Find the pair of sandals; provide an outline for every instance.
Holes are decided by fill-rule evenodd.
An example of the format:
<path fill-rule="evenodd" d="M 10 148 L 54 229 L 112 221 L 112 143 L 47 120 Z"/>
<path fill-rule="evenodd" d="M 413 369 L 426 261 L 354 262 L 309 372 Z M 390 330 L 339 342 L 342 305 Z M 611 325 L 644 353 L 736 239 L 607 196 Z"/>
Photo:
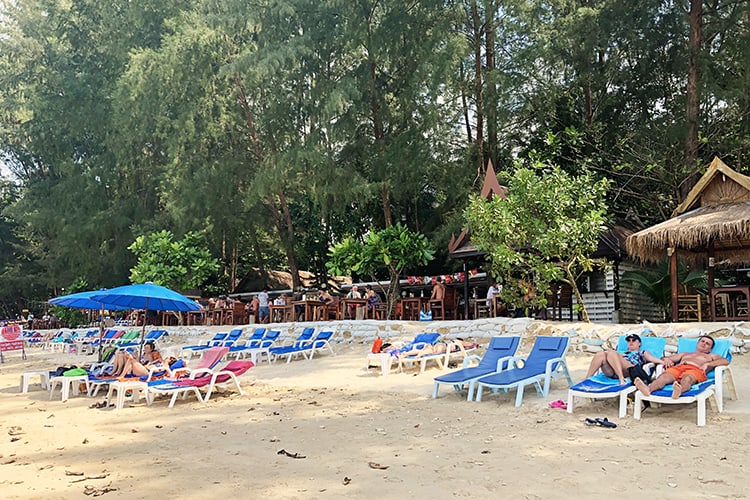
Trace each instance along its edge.
<path fill-rule="evenodd" d="M 615 428 L 618 426 L 614 422 L 610 422 L 606 417 L 602 418 L 594 418 L 596 419 L 586 418 L 584 423 L 588 426 L 597 426 L 609 428 Z"/>
<path fill-rule="evenodd" d="M 568 410 L 567 409 L 567 403 L 563 400 L 559 400 L 552 402 L 547 405 L 551 408 Z"/>

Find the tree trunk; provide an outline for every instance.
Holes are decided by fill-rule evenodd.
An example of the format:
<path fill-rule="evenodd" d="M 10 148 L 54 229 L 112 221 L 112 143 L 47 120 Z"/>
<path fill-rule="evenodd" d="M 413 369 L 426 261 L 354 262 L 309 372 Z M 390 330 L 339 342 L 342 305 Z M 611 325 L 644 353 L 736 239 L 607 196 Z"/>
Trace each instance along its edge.
<path fill-rule="evenodd" d="M 567 277 L 567 281 L 571 286 L 578 305 L 581 315 L 583 322 L 589 323 L 590 321 L 583 299 L 574 276 L 571 269 L 572 263 L 565 266 L 565 272 Z"/>
<path fill-rule="evenodd" d="M 473 34 L 475 75 L 474 79 L 476 106 L 476 133 L 477 155 L 477 179 L 484 179 L 485 167 L 483 145 L 484 140 L 483 129 L 484 128 L 482 66 L 482 32 L 477 3 L 476 0 L 472 0 L 471 7 Z"/>
<path fill-rule="evenodd" d="M 680 202 L 684 200 L 691 189 L 698 179 L 699 173 L 697 169 L 698 151 L 699 90 L 700 72 L 700 54 L 702 42 L 702 0 L 690 0 L 690 7 L 689 20 L 690 28 L 688 44 L 688 69 L 686 95 L 686 132 L 684 165 L 687 176 L 680 184 L 678 196 Z"/>
<path fill-rule="evenodd" d="M 301 288 L 301 281 L 299 275 L 299 270 L 294 249 L 294 229 L 288 206 L 283 191 L 279 189 L 276 195 L 284 215 L 283 221 L 273 195 L 265 196 L 266 203 L 270 211 L 272 220 L 284 247 L 292 279 L 294 289 Z M 235 74 L 234 79 L 239 95 L 241 107 L 244 113 L 249 136 L 253 147 L 253 151 L 259 166 L 263 166 L 265 155 L 258 136 L 253 116 L 248 104 L 244 85 L 239 75 Z"/>
<path fill-rule="evenodd" d="M 387 319 L 391 318 L 396 308 L 396 304 L 400 296 L 399 284 L 400 285 L 399 279 L 400 277 L 398 272 L 394 269 L 389 268 L 390 282 L 389 291 L 387 295 Z"/>
<path fill-rule="evenodd" d="M 467 94 L 462 85 L 461 94 L 461 98 L 463 114 L 464 121 L 467 137 L 467 144 L 472 144 L 472 131 L 470 118 L 469 114 L 470 112 L 467 98 Z M 462 64 L 459 69 L 460 73 L 460 81 L 463 83 L 465 76 L 464 68 Z"/>
<path fill-rule="evenodd" d="M 485 5 L 485 27 L 484 31 L 485 35 L 486 73 L 485 83 L 486 91 L 486 100 L 485 100 L 487 124 L 487 154 L 490 159 L 497 160 L 497 145 L 498 141 L 497 122 L 497 85 L 493 73 L 496 73 L 496 52 L 495 48 L 496 40 L 496 29 L 494 21 L 494 16 L 496 9 L 495 0 L 486 0 Z"/>

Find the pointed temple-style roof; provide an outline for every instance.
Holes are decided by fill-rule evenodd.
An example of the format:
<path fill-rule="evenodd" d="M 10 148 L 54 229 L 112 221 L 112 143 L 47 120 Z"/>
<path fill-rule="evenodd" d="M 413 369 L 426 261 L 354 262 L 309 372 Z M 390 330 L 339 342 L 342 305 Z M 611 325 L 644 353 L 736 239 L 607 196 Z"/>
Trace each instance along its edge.
<path fill-rule="evenodd" d="M 466 258 L 485 254 L 476 248 L 471 242 L 469 234 L 467 229 L 463 229 L 458 236 L 452 235 L 448 245 L 449 255 L 452 258 Z M 499 185 L 496 174 L 491 160 L 489 160 L 485 177 L 480 195 L 484 198 L 488 200 L 494 196 L 498 196 L 502 199 L 507 198 L 507 187 Z"/>

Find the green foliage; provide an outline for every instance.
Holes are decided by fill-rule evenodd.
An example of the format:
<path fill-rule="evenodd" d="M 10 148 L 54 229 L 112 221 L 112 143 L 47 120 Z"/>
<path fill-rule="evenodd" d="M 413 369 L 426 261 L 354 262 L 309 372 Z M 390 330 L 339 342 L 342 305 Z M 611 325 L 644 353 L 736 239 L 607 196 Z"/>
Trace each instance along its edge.
<path fill-rule="evenodd" d="M 474 195 L 465 213 L 472 236 L 472 240 L 478 248 L 486 252 L 493 274 L 504 281 L 503 298 L 518 308 L 546 306 L 545 295 L 551 282 L 565 279 L 577 293 L 576 278 L 580 272 L 592 270 L 593 260 L 589 257 L 596 249 L 599 234 L 605 229 L 606 209 L 604 198 L 608 185 L 607 181 L 597 181 L 589 174 L 571 176 L 556 166 L 537 165 L 537 170 L 519 168 L 509 180 L 507 199 L 493 197 L 490 201 Z"/>
<path fill-rule="evenodd" d="M 139 236 L 128 248 L 138 257 L 138 263 L 131 270 L 131 282 L 136 283 L 143 283 L 148 281 L 179 290 L 184 290 L 201 286 L 207 278 L 219 270 L 219 262 L 212 257 L 203 234 L 192 232 L 187 233 L 182 240 L 174 241 L 174 235 L 169 231 L 163 230 L 157 233 Z"/>
<path fill-rule="evenodd" d="M 656 305 L 660 306 L 668 317 L 671 317 L 671 279 L 669 267 L 669 259 L 664 259 L 656 269 L 647 269 L 624 272 L 620 282 L 633 284 Z M 703 294 L 707 293 L 708 286 L 706 270 L 690 270 L 678 259 L 677 276 L 678 285 L 681 289 L 677 293 L 687 293 L 689 287 Z"/>
<path fill-rule="evenodd" d="M 434 258 L 434 251 L 425 236 L 411 231 L 402 224 L 397 224 L 388 228 L 368 233 L 361 242 L 352 237 L 348 237 L 329 249 L 329 260 L 327 264 L 329 271 L 335 274 L 347 274 L 351 272 L 369 275 L 375 277 L 379 271 L 386 270 L 397 274 L 408 268 L 412 268 L 425 265 Z"/>
<path fill-rule="evenodd" d="M 70 328 L 75 328 L 83 324 L 86 318 L 81 309 L 51 305 L 49 309 L 50 313 L 56 316 L 62 323 L 67 324 Z M 79 277 L 67 288 L 65 290 L 65 295 L 88 291 L 90 290 L 88 284 L 84 278 Z"/>
<path fill-rule="evenodd" d="M 390 279 L 390 286 L 387 291 L 389 307 L 393 307 L 396 299 L 399 295 L 398 283 L 400 273 L 405 269 L 425 265 L 434 258 L 434 251 L 426 237 L 422 234 L 413 232 L 400 223 L 385 229 L 368 233 L 361 242 L 352 237 L 348 237 L 329 249 L 329 260 L 326 265 L 331 273 L 340 275 L 354 272 L 361 275 L 370 275 L 376 281 L 379 272 L 387 271 Z"/>

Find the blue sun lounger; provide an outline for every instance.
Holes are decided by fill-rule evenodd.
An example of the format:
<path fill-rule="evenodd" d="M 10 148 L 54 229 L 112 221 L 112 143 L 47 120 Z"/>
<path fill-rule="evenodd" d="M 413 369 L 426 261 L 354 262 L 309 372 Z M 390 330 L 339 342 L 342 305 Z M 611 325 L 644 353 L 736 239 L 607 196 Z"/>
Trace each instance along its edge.
<path fill-rule="evenodd" d="M 650 396 L 646 396 L 639 391 L 635 391 L 635 398 L 634 419 L 641 419 L 642 405 L 644 401 L 666 404 L 686 404 L 697 403 L 697 426 L 706 426 L 706 401 L 710 399 L 715 400 L 717 412 L 723 412 L 723 403 L 724 383 L 728 384 L 730 399 L 738 399 L 731 371 L 728 366 L 720 366 L 709 372 L 706 381 L 692 386 L 690 390 L 682 393 L 681 397 L 677 399 L 672 399 L 672 384 L 668 385 L 661 389 L 652 392 Z M 720 355 L 731 362 L 732 358 L 731 349 L 731 342 L 727 339 L 716 339 L 712 353 Z M 698 338 L 678 338 L 678 353 L 687 352 L 695 352 Z"/>
<path fill-rule="evenodd" d="M 526 385 L 533 384 L 542 398 L 547 396 L 552 378 L 562 375 L 566 377 L 568 383 L 573 384 L 564 358 L 569 346 L 570 338 L 566 336 L 538 336 L 527 358 L 515 356 L 512 361 L 515 367 L 487 376 L 478 379 L 476 401 L 482 401 L 483 391 L 485 387 L 496 391 L 501 389 L 506 390 L 515 388 L 517 392 L 515 403 L 516 407 L 521 406 L 523 398 L 524 389 Z M 523 361 L 523 367 L 518 367 L 518 361 Z M 540 386 L 542 380 L 545 385 Z"/>
<path fill-rule="evenodd" d="M 610 378 L 600 372 L 591 377 L 580 382 L 571 387 L 568 392 L 567 412 L 572 414 L 574 405 L 574 398 L 605 399 L 619 397 L 619 418 L 624 418 L 627 412 L 627 397 L 636 390 L 631 381 L 621 386 L 617 378 Z M 649 337 L 643 336 L 641 340 L 641 350 L 647 351 L 657 358 L 661 358 L 664 354 L 664 350 L 666 346 L 666 339 L 658 337 Z M 626 335 L 621 335 L 618 341 L 617 352 L 625 353 L 627 349 Z"/>
<path fill-rule="evenodd" d="M 461 369 L 436 377 L 432 397 L 436 399 L 441 384 L 452 385 L 457 392 L 466 387 L 468 388 L 467 401 L 473 400 L 476 382 L 479 378 L 502 371 L 508 367 L 508 363 L 512 360 L 518 348 L 520 341 L 520 337 L 514 336 L 512 337 L 493 337 L 484 355 L 481 359 L 476 355 L 465 358 Z M 474 360 L 479 360 L 479 365 L 472 367 L 467 366 Z"/>

